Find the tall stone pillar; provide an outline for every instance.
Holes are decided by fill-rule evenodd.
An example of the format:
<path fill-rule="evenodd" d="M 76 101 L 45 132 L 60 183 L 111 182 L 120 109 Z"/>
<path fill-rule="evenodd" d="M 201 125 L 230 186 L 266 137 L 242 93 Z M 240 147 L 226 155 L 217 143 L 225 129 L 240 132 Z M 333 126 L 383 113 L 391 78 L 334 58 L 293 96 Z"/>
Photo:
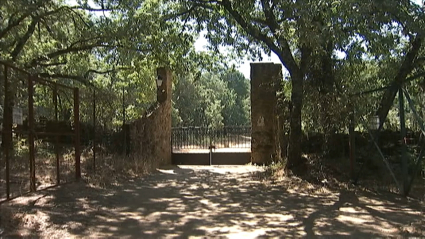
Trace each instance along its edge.
<path fill-rule="evenodd" d="M 282 77 L 282 68 L 281 64 L 267 63 L 251 63 L 251 122 L 252 126 L 251 145 L 251 162 L 257 164 L 267 164 L 271 163 L 275 156 L 276 152 L 277 132 L 277 120 L 275 112 L 277 101 L 276 93 L 279 88 Z"/>
<path fill-rule="evenodd" d="M 172 123 L 171 115 L 172 113 L 172 72 L 166 68 L 162 67 L 157 69 L 157 83 L 161 81 L 161 85 L 157 86 L 157 100 L 159 104 L 159 124 L 160 128 L 156 130 L 161 131 L 161 136 L 159 139 L 164 142 L 158 142 L 160 146 L 158 152 L 161 156 L 161 165 L 168 165 L 172 163 L 172 147 L 171 143 Z"/>

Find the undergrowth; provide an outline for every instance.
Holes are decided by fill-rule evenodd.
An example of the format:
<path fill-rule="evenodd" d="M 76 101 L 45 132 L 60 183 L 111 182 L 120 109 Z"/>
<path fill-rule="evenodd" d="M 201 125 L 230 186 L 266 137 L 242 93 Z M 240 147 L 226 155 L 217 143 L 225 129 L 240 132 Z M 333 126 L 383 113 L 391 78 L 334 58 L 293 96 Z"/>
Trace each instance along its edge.
<path fill-rule="evenodd" d="M 122 155 L 100 154 L 96 157 L 96 166 L 93 165 L 93 156 L 88 153 L 84 153 L 84 160 L 82 156 L 82 166 L 85 170 L 84 180 L 92 186 L 104 188 L 113 185 L 121 184 L 125 180 L 126 180 L 147 175 L 155 171 L 158 166 L 156 159 L 144 159 Z"/>

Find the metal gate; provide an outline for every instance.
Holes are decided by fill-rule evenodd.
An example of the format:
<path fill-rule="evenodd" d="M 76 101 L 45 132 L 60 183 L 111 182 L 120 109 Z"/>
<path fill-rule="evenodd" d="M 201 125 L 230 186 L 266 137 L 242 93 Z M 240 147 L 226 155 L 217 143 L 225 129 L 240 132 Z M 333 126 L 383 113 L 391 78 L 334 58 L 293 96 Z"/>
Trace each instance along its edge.
<path fill-rule="evenodd" d="M 172 129 L 172 156 L 173 164 L 198 165 L 237 165 L 246 164 L 251 162 L 251 126 L 226 126 L 218 128 L 206 127 L 176 127 Z"/>

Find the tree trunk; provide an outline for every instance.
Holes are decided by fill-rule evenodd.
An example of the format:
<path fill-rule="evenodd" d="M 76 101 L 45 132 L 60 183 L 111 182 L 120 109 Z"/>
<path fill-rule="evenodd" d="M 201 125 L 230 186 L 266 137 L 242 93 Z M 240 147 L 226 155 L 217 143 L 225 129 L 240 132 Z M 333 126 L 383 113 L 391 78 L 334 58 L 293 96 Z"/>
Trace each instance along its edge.
<path fill-rule="evenodd" d="M 10 75 L 10 71 L 9 67 L 5 66 L 3 66 L 3 72 L 4 94 L 4 101 L 3 118 L 2 141 L 2 145 L 3 149 L 8 146 L 8 150 L 12 150 L 13 148 L 12 139 L 13 112 L 14 100 L 14 95 L 13 93 L 11 80 L 8 76 Z"/>
<path fill-rule="evenodd" d="M 287 159 L 289 134 L 289 125 L 290 119 L 289 121 L 290 116 L 289 107 L 289 100 L 285 100 L 285 96 L 281 95 L 278 99 L 278 102 L 276 107 L 277 123 L 277 133 L 276 131 L 278 143 L 277 148 L 277 152 L 276 152 L 279 158 L 279 160 L 283 161 Z"/>
<path fill-rule="evenodd" d="M 288 159 L 286 167 L 289 169 L 296 167 L 302 163 L 301 158 L 302 154 L 301 145 L 302 134 L 301 121 L 301 116 L 303 101 L 303 76 L 300 70 L 296 72 L 292 72 L 291 76 L 292 80 L 291 100 L 290 113 L 290 131 L 289 140 L 288 155 Z"/>
<path fill-rule="evenodd" d="M 387 117 L 389 111 L 393 105 L 394 100 L 399 88 L 403 85 L 405 79 L 411 72 L 413 68 L 414 62 L 417 56 L 422 45 L 422 37 L 418 35 L 412 43 L 412 47 L 408 52 L 399 70 L 392 83 L 392 87 L 389 88 L 385 91 L 376 114 L 378 115 L 380 121 L 380 125 L 379 129 L 382 129 L 384 123 Z"/>

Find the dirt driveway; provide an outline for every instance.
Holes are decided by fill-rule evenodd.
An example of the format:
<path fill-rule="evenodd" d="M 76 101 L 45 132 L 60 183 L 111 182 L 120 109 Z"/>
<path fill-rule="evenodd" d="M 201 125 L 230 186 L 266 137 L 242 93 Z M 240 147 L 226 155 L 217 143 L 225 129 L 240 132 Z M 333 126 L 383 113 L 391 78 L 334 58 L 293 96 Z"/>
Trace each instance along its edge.
<path fill-rule="evenodd" d="M 395 195 L 378 195 L 366 192 L 356 192 L 349 190 L 335 192 L 303 182 L 294 182 L 294 179 L 272 183 L 263 181 L 254 175 L 263 169 L 255 166 L 181 166 L 161 169 L 155 174 L 106 189 L 97 189 L 82 183 L 75 183 L 47 190 L 11 201 L 2 205 L 2 224 L 6 226 L 6 212 L 14 211 L 18 217 L 7 223 L 20 223 L 13 232 L 9 227 L 1 236 L 30 236 L 34 238 L 71 238 L 75 237 L 106 238 L 222 237 L 235 238 L 289 237 L 342 237 L 351 236 L 357 238 L 388 236 L 425 236 L 425 231 L 414 227 L 424 221 L 424 206 L 418 202 L 410 202 Z"/>

